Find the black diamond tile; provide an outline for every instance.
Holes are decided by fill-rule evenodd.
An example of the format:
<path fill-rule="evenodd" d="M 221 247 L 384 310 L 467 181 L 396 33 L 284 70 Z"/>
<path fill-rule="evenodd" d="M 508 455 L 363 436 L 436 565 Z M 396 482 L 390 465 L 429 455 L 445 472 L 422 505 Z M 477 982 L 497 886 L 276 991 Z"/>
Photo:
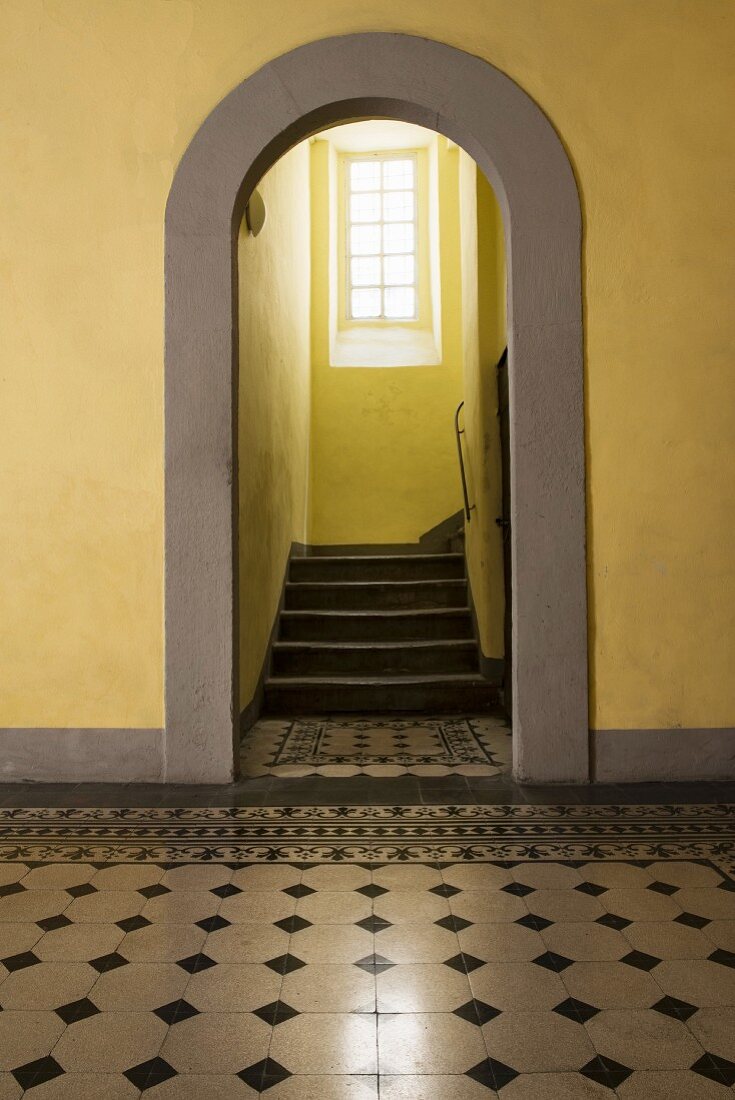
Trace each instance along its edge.
<path fill-rule="evenodd" d="M 607 887 L 585 881 L 573 888 L 577 891 L 591 896 L 596 897 L 606 892 Z"/>
<path fill-rule="evenodd" d="M 514 896 L 523 897 L 534 892 L 534 888 L 524 884 L 516 882 L 513 882 L 500 888 L 505 892 Z"/>
<path fill-rule="evenodd" d="M 287 953 L 264 963 L 277 974 L 285 975 L 302 968 L 307 964 L 294 955 Z"/>
<path fill-rule="evenodd" d="M 86 997 L 56 1008 L 56 1013 L 67 1025 L 90 1017 L 98 1014 L 100 1010 Z"/>
<path fill-rule="evenodd" d="M 735 882 L 725 879 L 718 883 L 716 888 L 727 891 L 731 892 L 735 892 Z"/>
<path fill-rule="evenodd" d="M 312 926 L 311 922 L 297 915 L 293 915 L 278 921 L 274 922 L 274 926 L 277 927 L 290 934 L 300 931 Z"/>
<path fill-rule="evenodd" d="M 533 960 L 535 964 L 555 972 L 560 973 L 568 967 L 572 965 L 573 960 L 551 951 L 547 951 Z"/>
<path fill-rule="evenodd" d="M 221 886 L 211 889 L 211 893 L 223 899 L 232 896 L 236 895 L 242 892 L 240 888 L 231 883 L 228 883 Z"/>
<path fill-rule="evenodd" d="M 199 1014 L 199 1010 L 183 999 L 180 999 L 169 1003 L 154 1010 L 155 1014 L 166 1023 L 170 1025 L 177 1023 Z"/>
<path fill-rule="evenodd" d="M 621 930 L 629 926 L 632 922 L 627 919 L 612 913 L 606 913 L 596 919 L 597 923 L 616 930 Z"/>
<path fill-rule="evenodd" d="M 529 913 L 515 921 L 514 923 L 533 930 L 541 931 L 553 924 L 554 922 L 535 914 Z"/>
<path fill-rule="evenodd" d="M 388 959 L 379 954 L 374 953 L 357 961 L 354 965 L 368 973 L 376 974 L 381 973 L 391 968 L 396 965 Z"/>
<path fill-rule="evenodd" d="M 653 1010 L 676 1019 L 680 1019 L 685 1021 L 698 1011 L 698 1008 L 686 1002 L 670 996 L 666 996 L 651 1006 Z"/>
<path fill-rule="evenodd" d="M 499 1015 L 501 1010 L 495 1008 L 480 1000 L 473 999 L 453 1011 L 454 1014 L 472 1024 L 483 1025 Z"/>
<path fill-rule="evenodd" d="M 356 922 L 356 926 L 372 933 L 377 933 L 393 926 L 390 922 L 379 917 L 373 915 Z"/>
<path fill-rule="evenodd" d="M 670 884 L 654 881 L 645 888 L 647 889 L 665 895 L 672 895 L 678 891 L 679 887 Z"/>
<path fill-rule="evenodd" d="M 52 1056 L 46 1056 L 12 1070 L 13 1075 L 20 1086 L 26 1090 L 50 1080 L 66 1072 Z"/>
<path fill-rule="evenodd" d="M 575 1022 L 585 1023 L 599 1013 L 600 1009 L 581 1001 L 572 998 L 568 998 L 553 1008 L 554 1012 Z"/>
<path fill-rule="evenodd" d="M 452 932 L 456 933 L 472 925 L 472 922 L 452 914 L 443 918 L 439 919 L 434 922 L 436 925 Z"/>
<path fill-rule="evenodd" d="M 373 883 L 357 889 L 355 892 L 372 899 L 384 895 L 389 890 Z"/>
<path fill-rule="evenodd" d="M 299 1015 L 298 1011 L 294 1009 L 283 1001 L 276 1001 L 257 1009 L 253 1013 L 266 1023 L 273 1026 Z"/>
<path fill-rule="evenodd" d="M 237 1076 L 247 1084 L 255 1091 L 264 1091 L 291 1076 L 291 1072 L 271 1058 L 267 1058 L 239 1072 Z"/>
<path fill-rule="evenodd" d="M 159 1057 L 155 1057 L 124 1072 L 124 1076 L 136 1087 L 143 1090 L 165 1081 L 176 1075 L 176 1070 L 163 1059 Z"/>
<path fill-rule="evenodd" d="M 444 965 L 449 967 L 460 973 L 467 974 L 484 965 L 483 960 L 464 952 L 444 961 Z"/>
<path fill-rule="evenodd" d="M 519 1076 L 519 1072 L 503 1063 L 491 1058 L 488 1058 L 466 1071 L 465 1075 L 479 1083 L 488 1087 L 499 1091 L 504 1086 Z"/>
<path fill-rule="evenodd" d="M 66 892 L 73 897 L 76 898 L 88 895 L 97 892 L 97 888 L 89 883 L 83 883 L 78 885 L 67 888 Z"/>
<path fill-rule="evenodd" d="M 230 926 L 231 922 L 217 914 L 196 922 L 197 926 L 206 932 L 210 933 Z"/>
<path fill-rule="evenodd" d="M 159 883 L 141 888 L 137 891 L 143 896 L 149 899 L 155 897 L 171 892 L 171 889 Z"/>
<path fill-rule="evenodd" d="M 609 1058 L 597 1055 L 578 1071 L 588 1078 L 612 1089 L 620 1085 L 634 1072 L 629 1068 Z"/>
<path fill-rule="evenodd" d="M 678 923 L 687 926 L 700 929 L 711 923 L 710 919 L 685 911 L 672 919 Z"/>
<path fill-rule="evenodd" d="M 17 882 L 0 886 L 0 897 L 6 897 L 21 892 L 25 892 L 26 888 Z"/>
<path fill-rule="evenodd" d="M 31 951 L 20 953 L 4 959 L 0 960 L 7 970 L 12 972 L 19 970 L 38 964 L 41 960 Z"/>
<path fill-rule="evenodd" d="M 202 953 L 198 953 L 177 961 L 177 965 L 192 974 L 208 969 L 216 965 L 215 961 Z"/>
<path fill-rule="evenodd" d="M 117 952 L 113 952 L 89 961 L 89 964 L 101 973 L 109 971 L 128 964 L 129 961 Z"/>
<path fill-rule="evenodd" d="M 443 883 L 430 889 L 429 892 L 445 898 L 450 898 L 463 891 L 458 888 L 446 883 Z"/>
<path fill-rule="evenodd" d="M 282 1071 L 275 1075 L 264 1075 L 261 1086 L 261 1095 L 263 1095 L 272 1087 L 280 1083 L 292 1074 L 286 1070 L 280 1067 Z M 279 1065 L 277 1063 L 273 1063 L 271 1059 L 271 1064 Z"/>
<path fill-rule="evenodd" d="M 691 1068 L 693 1072 L 717 1082 L 731 1086 L 735 1085 L 735 1063 L 709 1052 L 705 1053 Z"/>
<path fill-rule="evenodd" d="M 640 970 L 649 971 L 655 968 L 661 961 L 660 959 L 651 955 L 635 950 L 620 958 L 621 962 L 625 963 Z"/>
<path fill-rule="evenodd" d="M 117 922 L 117 926 L 126 933 L 131 932 L 150 925 L 152 922 L 141 915 L 135 915 Z"/>
<path fill-rule="evenodd" d="M 735 968 L 735 953 L 732 953 L 723 949 L 717 949 L 708 956 L 708 960 L 712 961 L 731 968 Z"/>
<path fill-rule="evenodd" d="M 305 885 L 300 883 L 285 889 L 281 891 L 294 898 L 300 898 L 308 896 L 316 892 L 315 890 Z"/>
<path fill-rule="evenodd" d="M 60 914 L 55 916 L 49 917 L 36 922 L 41 929 L 46 932 L 55 930 L 67 926 L 73 922 L 63 914 Z"/>

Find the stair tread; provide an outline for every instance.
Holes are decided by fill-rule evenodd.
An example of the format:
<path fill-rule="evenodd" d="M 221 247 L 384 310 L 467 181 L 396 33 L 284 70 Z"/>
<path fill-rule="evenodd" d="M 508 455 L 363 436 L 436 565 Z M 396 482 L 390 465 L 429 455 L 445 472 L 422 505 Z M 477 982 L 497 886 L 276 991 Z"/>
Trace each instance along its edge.
<path fill-rule="evenodd" d="M 353 562 L 398 562 L 403 561 L 412 563 L 418 561 L 442 561 L 463 559 L 464 555 L 460 553 L 445 552 L 434 554 L 430 553 L 424 554 L 403 554 L 389 555 L 385 554 L 373 555 L 330 555 L 292 558 L 291 562 L 311 562 L 326 563 L 337 562 L 341 563 L 346 561 Z"/>
<path fill-rule="evenodd" d="M 363 650 L 414 649 L 444 647 L 454 647 L 475 648 L 476 644 L 472 638 L 461 638 L 457 639 L 433 639 L 355 642 L 345 641 L 314 641 L 310 640 L 298 641 L 274 641 L 274 649 L 301 650 L 305 649 L 332 650 Z"/>
<path fill-rule="evenodd" d="M 410 609 L 304 609 L 285 609 L 281 612 L 281 616 L 314 616 L 337 617 L 410 617 L 443 614 L 455 614 L 459 612 L 469 614 L 470 610 L 468 606 L 458 606 L 454 607 L 445 607 Z"/>
<path fill-rule="evenodd" d="M 465 586 L 467 582 L 466 578 L 433 578 L 427 579 L 412 579 L 394 580 L 390 579 L 349 581 L 343 580 L 286 581 L 286 588 L 303 589 L 328 588 L 364 589 L 414 587 L 412 586 L 433 587 L 449 585 L 456 586 Z"/>
<path fill-rule="evenodd" d="M 493 688 L 492 684 L 477 673 L 456 673 L 458 674 L 396 675 L 361 676 L 353 674 L 345 675 L 284 677 L 271 675 L 266 681 L 266 686 L 307 685 L 311 686 L 326 685 L 404 685 L 416 684 L 421 685 L 439 683 L 443 684 L 456 683 L 481 685 Z"/>

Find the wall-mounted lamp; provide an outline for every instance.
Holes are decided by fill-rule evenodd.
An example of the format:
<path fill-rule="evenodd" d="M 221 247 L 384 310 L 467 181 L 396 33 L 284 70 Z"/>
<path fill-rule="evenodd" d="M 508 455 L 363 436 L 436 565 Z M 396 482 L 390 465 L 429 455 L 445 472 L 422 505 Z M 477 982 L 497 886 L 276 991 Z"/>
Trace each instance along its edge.
<path fill-rule="evenodd" d="M 266 220 L 266 208 L 263 199 L 258 191 L 254 190 L 245 208 L 245 218 L 247 227 L 251 235 L 257 237 L 264 225 Z"/>

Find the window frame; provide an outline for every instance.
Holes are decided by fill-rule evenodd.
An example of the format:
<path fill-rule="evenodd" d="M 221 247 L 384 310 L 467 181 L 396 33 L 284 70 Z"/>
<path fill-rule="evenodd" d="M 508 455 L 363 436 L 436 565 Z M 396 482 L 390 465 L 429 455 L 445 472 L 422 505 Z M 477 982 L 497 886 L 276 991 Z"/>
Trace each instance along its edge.
<path fill-rule="evenodd" d="M 340 222 L 340 260 L 343 267 L 343 276 L 341 280 L 342 300 L 340 304 L 340 325 L 349 327 L 358 326 L 420 326 L 422 317 L 422 285 L 423 279 L 421 237 L 421 200 L 420 191 L 422 175 L 418 149 L 374 151 L 362 153 L 343 153 L 340 158 L 340 169 L 342 176 Z M 384 253 L 382 245 L 382 228 L 387 224 L 401 224 L 383 221 L 382 198 L 385 193 L 381 171 L 381 188 L 375 193 L 381 195 L 381 216 L 378 222 L 353 223 L 350 216 L 350 199 L 352 195 L 350 176 L 350 165 L 355 162 L 378 161 L 381 165 L 390 160 L 399 161 L 410 160 L 413 164 L 413 214 L 411 222 L 414 229 L 414 249 L 409 253 Z M 383 260 L 389 255 L 412 255 L 414 260 L 414 279 L 412 284 L 399 284 L 412 287 L 414 291 L 414 311 L 412 316 L 393 318 L 384 315 L 385 289 Z M 367 287 L 354 287 L 352 281 L 350 232 L 352 225 L 377 225 L 381 226 L 381 251 L 373 256 L 381 263 L 381 282 Z M 381 314 L 375 317 L 361 318 L 352 316 L 352 289 L 379 289 L 381 293 Z"/>

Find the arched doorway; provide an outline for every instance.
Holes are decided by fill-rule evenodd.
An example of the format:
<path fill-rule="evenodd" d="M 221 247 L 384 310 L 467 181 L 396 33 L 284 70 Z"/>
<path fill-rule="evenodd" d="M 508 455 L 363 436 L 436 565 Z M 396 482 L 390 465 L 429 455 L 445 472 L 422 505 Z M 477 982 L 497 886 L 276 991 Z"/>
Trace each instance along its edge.
<path fill-rule="evenodd" d="M 503 212 L 507 254 L 512 516 L 512 572 L 514 773 L 519 780 L 584 782 L 589 778 L 585 529 L 585 488 L 580 204 L 572 169 L 559 137 L 542 111 L 515 83 L 488 63 L 447 45 L 406 35 L 368 33 L 320 40 L 278 57 L 234 89 L 204 121 L 177 168 L 166 211 L 165 499 L 166 503 L 166 778 L 181 782 L 226 782 L 233 776 L 237 730 L 237 439 L 238 299 L 237 232 L 246 200 L 263 173 L 295 143 L 330 124 L 363 118 L 393 118 L 438 130 L 465 148 L 492 183 Z"/>

